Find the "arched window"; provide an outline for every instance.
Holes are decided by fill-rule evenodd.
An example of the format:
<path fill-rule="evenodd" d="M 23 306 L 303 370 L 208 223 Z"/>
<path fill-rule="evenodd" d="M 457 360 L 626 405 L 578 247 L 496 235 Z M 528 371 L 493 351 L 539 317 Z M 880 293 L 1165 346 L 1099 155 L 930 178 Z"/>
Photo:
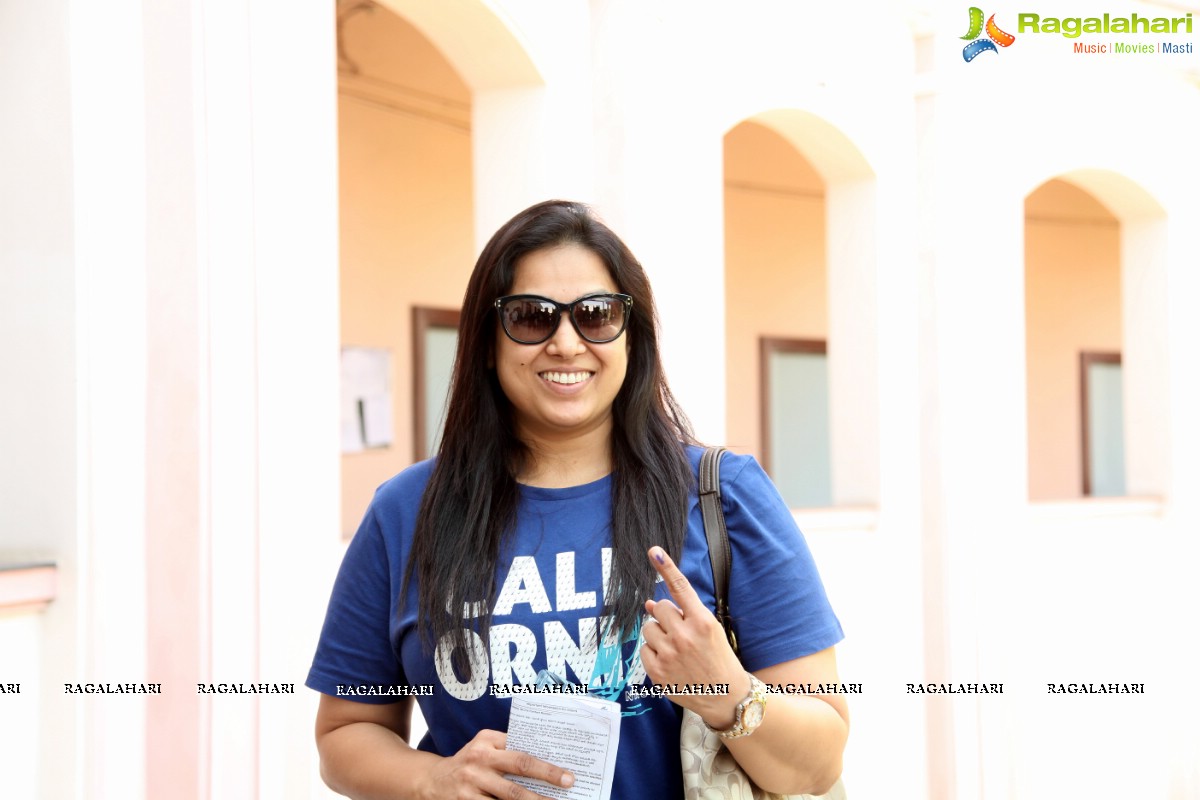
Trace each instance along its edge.
<path fill-rule="evenodd" d="M 1057 179 L 1046 182 L 1027 197 L 1025 204 L 1025 254 L 1026 362 L 1028 391 L 1029 495 L 1032 500 L 1068 499 L 1093 494 L 1124 494 L 1123 425 L 1120 418 L 1121 400 L 1120 352 L 1122 345 L 1120 235 L 1119 221 L 1095 197 L 1067 181 Z M 1097 471 L 1105 476 L 1097 482 Z M 1095 354 L 1109 354 L 1101 360 Z"/>
<path fill-rule="evenodd" d="M 725 186 L 727 443 L 761 459 L 792 508 L 877 505 L 879 476 L 879 361 L 875 314 L 877 285 L 874 176 L 862 155 L 843 133 L 823 119 L 799 110 L 783 109 L 762 113 L 731 128 L 724 140 Z"/>

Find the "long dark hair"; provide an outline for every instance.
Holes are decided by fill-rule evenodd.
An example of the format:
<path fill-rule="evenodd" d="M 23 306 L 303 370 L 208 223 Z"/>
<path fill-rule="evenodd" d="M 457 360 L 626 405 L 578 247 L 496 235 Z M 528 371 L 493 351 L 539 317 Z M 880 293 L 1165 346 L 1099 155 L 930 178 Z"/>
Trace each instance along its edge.
<path fill-rule="evenodd" d="M 453 646 L 457 668 L 468 668 L 468 626 L 486 641 L 496 592 L 495 569 L 504 535 L 513 527 L 519 496 L 517 479 L 530 453 L 516 433 L 513 410 L 490 363 L 499 329 L 492 303 L 512 288 L 519 259 L 536 250 L 569 244 L 586 247 L 602 260 L 620 291 L 634 298 L 626 333 L 629 349 L 626 378 L 614 401 L 612 435 L 612 563 L 608 591 L 613 630 L 630 635 L 640 617 L 644 600 L 653 595 L 654 574 L 645 555 L 648 548 L 659 543 L 678 560 L 685 534 L 688 492 L 694 480 L 683 446 L 694 441 L 690 424 L 669 390 L 659 355 L 655 304 L 645 272 L 624 243 L 583 204 L 556 200 L 539 203 L 519 213 L 497 231 L 480 254 L 464 295 L 445 429 L 433 471 L 421 502 L 401 594 L 402 604 L 414 576 L 420 586 L 418 609 L 427 646 Z M 481 602 L 481 614 L 464 622 L 464 607 Z"/>

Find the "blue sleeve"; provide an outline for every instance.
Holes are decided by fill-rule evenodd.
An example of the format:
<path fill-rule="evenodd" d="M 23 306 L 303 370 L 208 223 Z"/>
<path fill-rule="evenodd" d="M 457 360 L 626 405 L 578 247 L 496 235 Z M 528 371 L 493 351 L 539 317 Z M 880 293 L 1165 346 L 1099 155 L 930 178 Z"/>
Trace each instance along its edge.
<path fill-rule="evenodd" d="M 810 550 L 782 497 L 754 457 L 726 454 L 721 467 L 721 491 L 732 553 L 729 598 L 730 609 L 744 667 L 752 671 L 801 657 L 831 647 L 843 638 L 842 628 L 828 600 Z"/>
<path fill-rule="evenodd" d="M 391 645 L 391 626 L 394 604 L 399 588 L 393 585 L 391 564 L 373 503 L 347 549 L 335 582 L 314 660 L 306 681 L 307 686 L 325 694 L 337 695 L 337 685 L 366 686 L 400 686 L 406 684 L 404 671 Z M 346 697 L 352 700 L 383 704 L 397 701 L 395 696 L 362 695 Z"/>

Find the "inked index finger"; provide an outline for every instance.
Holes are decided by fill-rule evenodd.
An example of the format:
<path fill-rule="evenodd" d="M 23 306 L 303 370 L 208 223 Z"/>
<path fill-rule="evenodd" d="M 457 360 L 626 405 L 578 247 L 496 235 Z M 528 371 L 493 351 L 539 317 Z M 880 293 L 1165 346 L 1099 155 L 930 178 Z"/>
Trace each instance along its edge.
<path fill-rule="evenodd" d="M 703 607 L 702 602 L 686 577 L 662 547 L 654 546 L 648 551 L 648 555 L 654 568 L 663 579 L 672 598 L 685 614 L 698 606 Z"/>

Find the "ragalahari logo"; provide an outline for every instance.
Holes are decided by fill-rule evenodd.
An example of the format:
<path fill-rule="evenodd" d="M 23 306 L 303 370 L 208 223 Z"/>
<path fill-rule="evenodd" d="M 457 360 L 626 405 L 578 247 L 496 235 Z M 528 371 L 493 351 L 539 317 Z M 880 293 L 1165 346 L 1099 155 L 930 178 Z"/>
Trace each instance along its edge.
<path fill-rule="evenodd" d="M 963 48 L 964 61 L 969 62 L 985 51 L 998 52 L 997 45 L 1001 47 L 1009 47 L 1015 40 L 1014 36 L 1001 30 L 996 24 L 994 14 L 988 18 L 985 26 L 983 11 L 977 7 L 970 7 L 969 12 L 970 26 L 967 34 L 960 38 L 967 40 L 973 40 Z M 986 39 L 980 36 L 986 31 Z"/>

